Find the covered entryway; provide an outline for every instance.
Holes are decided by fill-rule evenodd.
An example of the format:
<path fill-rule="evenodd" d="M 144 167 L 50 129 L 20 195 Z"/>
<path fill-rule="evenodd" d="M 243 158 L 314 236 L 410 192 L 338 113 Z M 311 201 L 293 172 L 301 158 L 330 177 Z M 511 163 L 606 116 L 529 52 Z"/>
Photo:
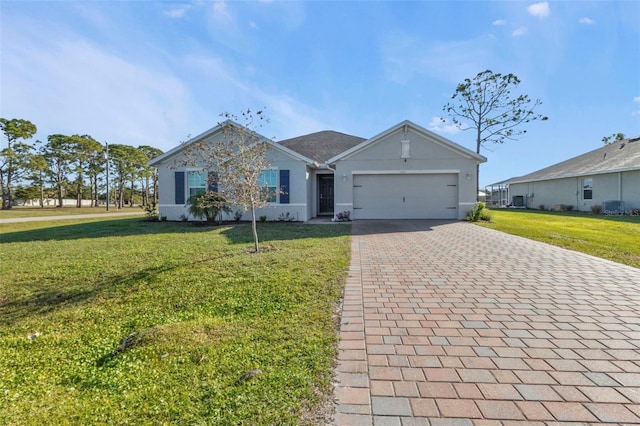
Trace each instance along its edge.
<path fill-rule="evenodd" d="M 353 174 L 353 219 L 458 219 L 458 175 L 454 173 L 438 174 L 425 173 L 419 174 Z"/>

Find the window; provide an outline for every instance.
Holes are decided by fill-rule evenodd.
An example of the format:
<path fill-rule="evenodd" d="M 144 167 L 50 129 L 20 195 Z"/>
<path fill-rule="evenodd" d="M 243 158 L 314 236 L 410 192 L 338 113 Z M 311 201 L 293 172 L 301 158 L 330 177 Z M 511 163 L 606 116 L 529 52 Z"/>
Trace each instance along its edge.
<path fill-rule="evenodd" d="M 262 172 L 258 179 L 258 183 L 262 188 L 265 195 L 266 201 L 271 202 L 277 202 L 277 178 L 278 174 L 276 170 L 267 170 Z"/>
<path fill-rule="evenodd" d="M 207 192 L 207 173 L 205 172 L 192 171 L 188 173 L 188 197 L 190 197 L 203 193 Z"/>
<path fill-rule="evenodd" d="M 586 200 L 591 200 L 592 198 L 593 193 L 592 178 L 586 178 L 582 180 L 583 195 L 583 199 Z"/>

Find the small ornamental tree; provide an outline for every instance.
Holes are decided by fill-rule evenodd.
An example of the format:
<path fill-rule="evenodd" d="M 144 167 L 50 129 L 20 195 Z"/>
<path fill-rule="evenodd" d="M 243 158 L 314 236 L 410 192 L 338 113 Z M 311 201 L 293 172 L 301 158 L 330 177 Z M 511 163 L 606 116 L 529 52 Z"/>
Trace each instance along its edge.
<path fill-rule="evenodd" d="M 519 78 L 513 74 L 504 75 L 487 70 L 477 74 L 473 79 L 465 79 L 463 83 L 458 84 L 455 92 L 452 96 L 452 101 L 446 104 L 443 109 L 460 130 L 475 130 L 476 136 L 476 153 L 480 154 L 480 149 L 488 143 L 501 144 L 508 140 L 516 140 L 518 136 L 527 132 L 517 127 L 522 124 L 537 120 L 547 120 L 548 117 L 535 113 L 534 109 L 542 103 L 539 99 L 532 101 L 527 95 L 511 93 L 521 84 Z M 476 167 L 476 195 L 479 189 L 479 163 Z"/>
<path fill-rule="evenodd" d="M 185 146 L 184 151 L 186 165 L 202 168 L 207 173 L 209 187 L 216 186 L 218 191 L 229 205 L 237 207 L 244 211 L 250 210 L 255 252 L 259 252 L 259 242 L 256 221 L 256 209 L 265 207 L 269 198 L 273 193 L 266 190 L 262 183 L 263 172 L 269 168 L 266 156 L 266 151 L 270 141 L 257 133 L 256 129 L 262 127 L 262 123 L 268 122 L 262 111 L 253 112 L 247 109 L 238 116 L 228 113 L 220 114 L 226 120 L 220 123 L 221 137 L 214 140 L 204 139 Z"/>

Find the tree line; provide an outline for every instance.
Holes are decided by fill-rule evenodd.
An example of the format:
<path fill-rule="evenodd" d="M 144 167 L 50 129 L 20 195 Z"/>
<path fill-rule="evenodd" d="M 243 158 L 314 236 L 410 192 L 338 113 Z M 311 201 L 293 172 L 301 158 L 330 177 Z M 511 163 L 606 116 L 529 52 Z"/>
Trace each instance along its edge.
<path fill-rule="evenodd" d="M 0 150 L 0 190 L 2 197 L 2 209 L 11 209 L 16 199 L 33 200 L 38 199 L 40 206 L 44 207 L 44 199 L 55 199 L 58 207 L 62 207 L 64 198 L 75 198 L 77 207 L 82 207 L 82 200 L 90 200 L 92 207 L 98 205 L 100 199 L 110 198 L 118 209 L 128 205 L 157 206 L 157 173 L 155 168 L 147 166 L 147 161 L 163 153 L 160 149 L 145 145 L 136 147 L 124 144 L 102 144 L 89 135 L 69 135 L 57 134 L 49 135 L 46 142 L 38 141 L 29 143 L 37 131 L 37 126 L 28 120 L 0 118 L 0 128 L 7 142 L 7 146 Z M 109 186 L 112 197 L 107 197 L 106 190 Z M 107 186 L 107 171 L 109 171 L 109 181 Z"/>

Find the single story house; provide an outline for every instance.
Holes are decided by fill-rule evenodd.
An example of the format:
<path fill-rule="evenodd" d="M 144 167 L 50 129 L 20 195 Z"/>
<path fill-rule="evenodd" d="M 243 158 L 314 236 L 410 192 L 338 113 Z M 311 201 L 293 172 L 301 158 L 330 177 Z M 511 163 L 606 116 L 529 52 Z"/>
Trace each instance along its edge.
<path fill-rule="evenodd" d="M 267 206 L 257 212 L 257 216 L 266 216 L 268 220 L 276 220 L 282 215 L 288 215 L 296 220 L 305 221 L 318 216 L 332 216 L 348 211 L 352 219 L 464 219 L 476 200 L 476 165 L 486 161 L 484 157 L 409 121 L 404 121 L 368 139 L 331 131 L 324 131 L 276 142 L 263 138 L 268 145 L 267 156 L 269 167 L 264 173 L 264 181 L 279 192 Z M 206 186 L 203 180 L 201 167 L 184 165 L 185 148 L 194 143 L 211 142 L 223 137 L 220 124 L 150 161 L 149 165 L 157 168 L 159 176 L 159 215 L 170 220 L 179 220 L 187 215 L 186 199 L 192 194 Z M 250 215 L 246 211 L 242 219 L 248 219 Z"/>
<path fill-rule="evenodd" d="M 556 206 L 561 205 L 581 211 L 590 211 L 592 206 L 600 205 L 604 212 L 618 213 L 627 210 L 640 208 L 640 136 L 616 142 L 526 175 L 510 179 L 499 184 L 508 184 L 511 205 L 535 209 L 552 209 Z"/>

